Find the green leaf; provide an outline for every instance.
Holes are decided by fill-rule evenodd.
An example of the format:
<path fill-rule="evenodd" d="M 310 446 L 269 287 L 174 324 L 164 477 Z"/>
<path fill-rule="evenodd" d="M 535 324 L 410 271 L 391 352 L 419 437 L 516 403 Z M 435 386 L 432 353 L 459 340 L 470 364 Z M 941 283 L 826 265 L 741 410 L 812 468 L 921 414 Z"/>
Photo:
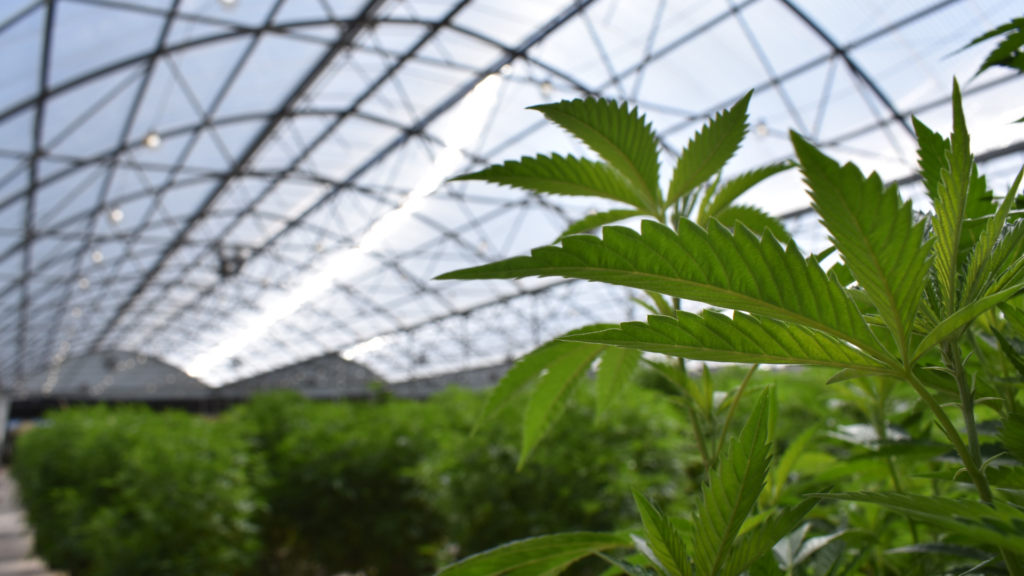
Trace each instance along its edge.
<path fill-rule="evenodd" d="M 1012 297 L 1021 290 L 1023 286 L 1016 286 L 980 299 L 958 310 L 943 320 L 930 332 L 924 337 L 912 355 L 912 363 L 929 351 L 932 347 L 937 345 L 973 320 L 979 315 Z"/>
<path fill-rule="evenodd" d="M 637 490 L 633 488 L 633 495 L 643 523 L 648 535 L 648 541 L 653 552 L 669 576 L 691 576 L 692 572 L 684 541 L 668 519 L 658 510 Z"/>
<path fill-rule="evenodd" d="M 533 395 L 528 403 L 524 414 L 523 439 L 517 470 L 522 468 L 544 435 L 563 410 L 566 401 L 573 387 L 586 373 L 604 347 L 577 343 L 575 347 L 565 351 L 562 356 L 547 366 L 547 372 L 540 377 Z"/>
<path fill-rule="evenodd" d="M 820 550 L 832 542 L 846 534 L 849 530 L 841 530 L 831 534 L 813 537 L 803 541 L 798 553 L 792 560 L 791 566 L 796 566 L 808 559 L 811 555 Z"/>
<path fill-rule="evenodd" d="M 456 177 L 451 180 L 479 180 L 544 193 L 575 196 L 590 196 L 606 198 L 639 207 L 649 214 L 658 215 L 657 211 L 651 208 L 646 198 L 620 173 L 610 165 L 572 156 L 540 155 L 534 158 L 524 157 L 519 161 L 510 161 L 489 167 L 481 171 Z"/>
<path fill-rule="evenodd" d="M 1011 345 L 1001 333 L 997 331 L 993 331 L 1002 352 L 1022 377 L 1024 379 L 1024 360 Z"/>
<path fill-rule="evenodd" d="M 991 486 L 1001 488 L 1020 491 L 1024 491 L 1024 477 L 1019 466 L 1003 466 L 998 468 L 991 466 L 986 469 L 986 474 Z M 949 480 L 949 475 L 946 476 L 945 480 Z"/>
<path fill-rule="evenodd" d="M 649 316 L 647 322 L 626 322 L 618 328 L 567 337 L 571 341 L 633 348 L 646 351 L 696 360 L 746 363 L 818 365 L 844 368 L 848 367 L 879 372 L 885 371 L 885 367 L 861 352 L 825 334 L 800 326 L 736 312 L 732 319 L 722 314 L 706 310 L 700 315 L 683 312 L 678 313 L 678 320 L 663 316 Z"/>
<path fill-rule="evenodd" d="M 985 292 L 986 296 L 1002 291 L 1012 284 L 1019 284 L 1023 280 L 1021 276 L 1024 271 L 1024 256 L 1019 256 L 1014 262 L 1002 270 Z M 1023 221 L 1018 221 L 1011 227 L 1006 227 L 1010 233 L 1000 242 L 1000 247 L 1005 246 L 1005 251 L 1007 256 L 1020 251 L 1024 242 L 1024 226 L 1021 225 Z M 994 255 L 993 260 L 999 258 Z"/>
<path fill-rule="evenodd" d="M 935 215 L 933 219 L 933 234 L 935 238 L 935 268 L 939 290 L 946 315 L 952 314 L 957 307 L 959 260 L 959 249 L 973 165 L 973 157 L 970 152 L 970 143 L 962 108 L 959 84 L 954 79 L 953 94 L 953 133 L 951 137 L 951 150 L 947 153 L 948 167 L 941 170 L 941 179 L 936 190 Z"/>
<path fill-rule="evenodd" d="M 895 335 L 901 351 L 905 351 L 922 295 L 929 262 L 929 247 L 924 241 L 924 221 L 914 225 L 912 205 L 902 201 L 895 187 L 884 188 L 880 177 L 874 173 L 866 179 L 857 167 L 849 163 L 842 167 L 793 132 L 792 137 L 815 206 L 850 271 L 878 309 L 879 313 Z"/>
<path fill-rule="evenodd" d="M 770 460 L 768 438 L 768 388 L 760 396 L 739 437 L 730 439 L 729 446 L 719 465 L 710 475 L 708 484 L 702 486 L 703 500 L 699 503 L 695 522 L 694 559 L 697 575 L 702 576 L 718 576 L 729 557 L 732 545 L 744 521 L 756 502 L 764 486 Z"/>
<path fill-rule="evenodd" d="M 727 207 L 716 216 L 720 223 L 730 229 L 734 229 L 738 221 L 755 233 L 761 236 L 766 228 L 774 237 L 784 243 L 790 241 L 790 235 L 780 221 L 755 207 L 742 205 Z"/>
<path fill-rule="evenodd" d="M 979 239 L 970 255 L 967 274 L 964 285 L 962 298 L 964 302 L 973 302 L 975 297 L 983 288 L 991 277 L 997 272 L 1001 262 L 993 262 L 993 257 L 996 253 L 996 248 L 1004 233 L 1004 224 L 1009 213 L 1014 204 L 1019 185 L 1024 174 L 1024 167 L 1018 174 L 1013 184 L 994 215 L 988 221 Z"/>
<path fill-rule="evenodd" d="M 643 566 L 631 563 L 627 560 L 614 558 L 601 553 L 596 554 L 612 566 L 598 576 L 612 576 L 617 574 L 624 573 L 630 576 L 661 576 L 662 573 L 651 567 Z"/>
<path fill-rule="evenodd" d="M 721 213 L 743 194 L 760 182 L 774 175 L 790 169 L 796 166 L 793 162 L 786 162 L 771 164 L 742 174 L 720 186 L 714 195 L 705 213 L 703 221 L 699 218 L 698 223 L 705 226 L 709 218 L 713 217 L 721 219 Z"/>
<path fill-rule="evenodd" d="M 999 433 L 999 438 L 1006 450 L 1019 462 L 1024 463 L 1024 415 L 1017 413 L 1010 413 L 1002 421 L 1002 428 Z"/>
<path fill-rule="evenodd" d="M 926 543 L 919 543 L 886 550 L 884 554 L 909 554 L 913 553 L 928 554 L 941 554 L 973 559 L 979 560 L 983 560 L 991 557 L 991 554 L 982 550 L 975 548 L 939 542 L 930 542 Z"/>
<path fill-rule="evenodd" d="M 466 558 L 441 570 L 437 576 L 497 576 L 501 575 L 530 576 L 554 575 L 560 573 L 573 563 L 586 556 L 610 549 L 631 546 L 629 539 L 621 534 L 589 532 L 575 532 L 536 537 L 512 542 Z"/>
<path fill-rule="evenodd" d="M 981 65 L 975 75 L 976 76 L 992 66 L 1002 66 L 1011 68 L 1024 72 L 1024 27 L 1024 18 L 1015 18 L 1008 23 L 975 38 L 965 48 L 970 47 L 993 37 L 1005 34 L 1007 35 L 986 58 Z"/>
<path fill-rule="evenodd" d="M 803 454 L 811 440 L 813 439 L 819 430 L 820 424 L 815 424 L 805 430 L 791 442 L 784 453 L 779 459 L 773 471 L 773 484 L 776 488 L 776 501 L 778 494 L 781 494 L 781 488 L 789 477 L 799 459 Z"/>
<path fill-rule="evenodd" d="M 919 366 L 915 366 L 912 373 L 923 383 L 932 388 L 958 396 L 959 392 L 955 379 L 950 374 L 936 370 L 928 369 Z"/>
<path fill-rule="evenodd" d="M 862 370 L 847 368 L 837 373 L 828 379 L 824 384 L 828 385 L 853 379 L 860 378 L 872 375 L 872 373 Z"/>
<path fill-rule="evenodd" d="M 1024 552 L 1024 510 L 1002 502 L 986 503 L 937 497 L 929 497 L 909 494 L 854 492 L 834 494 L 818 494 L 812 495 L 832 499 L 877 504 L 934 525 L 946 531 L 992 545 L 1004 547 L 1016 553 Z"/>
<path fill-rule="evenodd" d="M 625 383 L 629 380 L 636 369 L 641 357 L 640 351 L 613 347 L 605 350 L 601 357 L 601 361 L 598 367 L 596 377 L 596 418 L 601 419 L 620 393 Z"/>
<path fill-rule="evenodd" d="M 643 204 L 630 203 L 636 205 L 642 205 L 650 214 L 659 214 L 662 200 L 659 184 L 659 169 L 656 137 L 650 125 L 639 115 L 636 108 L 630 110 L 625 103 L 620 105 L 612 101 L 602 99 L 572 100 L 530 107 L 541 112 L 550 120 L 558 124 L 581 140 L 624 176 L 638 191 Z"/>
<path fill-rule="evenodd" d="M 552 341 L 538 348 L 517 361 L 499 382 L 490 394 L 484 408 L 474 424 L 474 432 L 478 430 L 485 422 L 493 417 L 506 407 L 515 395 L 534 380 L 542 371 L 575 347 L 559 341 Z"/>
<path fill-rule="evenodd" d="M 610 210 L 589 215 L 570 225 L 559 237 L 556 241 L 560 240 L 566 236 L 587 232 L 601 227 L 605 225 L 621 221 L 630 218 L 644 215 L 643 212 L 635 210 Z"/>
<path fill-rule="evenodd" d="M 759 529 L 737 540 L 731 552 L 729 559 L 718 576 L 737 576 L 747 569 L 758 559 L 766 554 L 771 555 L 771 550 L 774 545 L 793 531 L 816 504 L 820 501 L 821 497 L 813 497 L 804 500 L 795 507 L 784 510 L 761 525 Z"/>
<path fill-rule="evenodd" d="M 941 171 L 948 166 L 946 155 L 950 148 L 949 141 L 929 128 L 915 117 L 912 118 L 913 123 L 919 146 L 918 154 L 921 178 L 934 205 L 937 201 L 937 189 L 941 181 Z"/>
<path fill-rule="evenodd" d="M 718 173 L 735 153 L 747 132 L 747 107 L 754 91 L 750 91 L 730 109 L 720 112 L 712 119 L 691 139 L 678 160 L 669 189 L 667 203 L 672 204 Z"/>
<path fill-rule="evenodd" d="M 668 302 L 662 294 L 650 291 L 646 291 L 646 293 L 652 300 L 658 313 L 665 315 L 672 315 L 676 313 L 676 309 Z"/>
<path fill-rule="evenodd" d="M 755 563 L 750 566 L 749 572 L 750 576 L 786 576 L 786 574 L 779 566 L 779 564 L 772 553 L 766 553 L 759 559 Z"/>
<path fill-rule="evenodd" d="M 785 249 L 769 234 L 759 238 L 742 225 L 733 234 L 713 220 L 707 230 L 688 220 L 681 221 L 679 233 L 653 221 L 646 220 L 641 223 L 642 234 L 625 227 L 610 226 L 603 229 L 603 239 L 581 235 L 565 237 L 561 247 L 547 246 L 533 250 L 531 255 L 444 274 L 438 278 L 455 280 L 557 276 L 590 280 L 631 287 L 702 302 L 719 307 L 744 311 L 804 325 L 845 340 L 872 354 L 885 355 L 848 293 L 836 280 L 828 278 L 814 259 L 805 259 L 792 241 Z"/>
<path fill-rule="evenodd" d="M 1024 311 L 1010 304 L 1005 303 L 999 305 L 999 308 L 1003 314 L 1007 322 L 1017 335 L 1024 338 Z"/>

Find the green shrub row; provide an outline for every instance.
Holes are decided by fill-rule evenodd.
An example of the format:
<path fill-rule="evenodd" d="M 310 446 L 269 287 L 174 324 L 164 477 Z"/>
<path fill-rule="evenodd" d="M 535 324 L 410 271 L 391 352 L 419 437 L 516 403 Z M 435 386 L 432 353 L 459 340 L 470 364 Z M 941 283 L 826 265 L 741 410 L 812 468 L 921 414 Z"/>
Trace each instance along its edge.
<path fill-rule="evenodd" d="M 134 407 L 77 407 L 50 413 L 44 424 L 19 437 L 13 469 L 37 539 L 37 552 L 54 567 L 79 575 L 292 574 L 327 575 L 345 572 L 387 575 L 429 574 L 439 565 L 517 538 L 568 530 L 612 530 L 637 523 L 628 488 L 639 487 L 664 502 L 685 486 L 680 483 L 688 459 L 679 418 L 670 405 L 649 398 L 655 391 L 641 390 L 620 402 L 596 424 L 592 400 L 583 389 L 567 405 L 565 415 L 549 433 L 553 442 L 538 451 L 525 469 L 516 474 L 521 413 L 511 408 L 477 434 L 469 434 L 484 401 L 478 394 L 452 389 L 425 402 L 315 403 L 289 393 L 268 393 L 215 419 Z"/>

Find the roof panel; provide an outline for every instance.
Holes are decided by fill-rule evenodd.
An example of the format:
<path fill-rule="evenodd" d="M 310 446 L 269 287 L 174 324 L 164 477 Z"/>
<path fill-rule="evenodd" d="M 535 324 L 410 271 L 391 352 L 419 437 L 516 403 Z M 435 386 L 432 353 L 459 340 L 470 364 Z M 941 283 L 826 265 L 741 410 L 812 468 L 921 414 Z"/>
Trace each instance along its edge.
<path fill-rule="evenodd" d="M 0 320 L 0 383 L 16 382 L 48 367 L 65 340 L 71 355 L 102 347 L 156 355 L 184 369 L 205 354 L 214 359 L 205 377 L 220 384 L 384 335 L 382 350 L 360 352 L 379 374 L 393 381 L 507 359 L 557 332 L 595 320 L 623 319 L 634 313 L 622 289 L 545 280 L 464 283 L 431 281 L 443 271 L 524 252 L 557 236 L 567 223 L 612 203 L 570 198 L 537 199 L 522 191 L 476 183 L 441 183 L 452 174 L 510 158 L 550 151 L 593 157 L 591 152 L 526 106 L 595 93 L 636 103 L 665 137 L 661 158 L 668 163 L 706 117 L 756 87 L 750 110 L 754 126 L 744 148 L 724 169 L 728 176 L 792 154 L 786 131 L 794 128 L 824 142 L 830 153 L 897 179 L 914 167 L 914 143 L 904 123 L 912 112 L 939 130 L 948 130 L 949 77 L 955 73 L 965 82 L 965 105 L 977 153 L 1021 143 L 1021 78 L 993 72 L 969 83 L 983 50 L 956 51 L 968 38 L 1014 14 L 1015 4 L 1001 0 L 828 1 L 812 0 L 491 1 L 417 0 L 246 0 L 229 6 L 214 0 L 136 0 L 114 3 L 85 0 L 55 0 L 50 83 L 59 87 L 42 104 L 42 147 L 36 150 L 35 102 L 44 36 L 44 4 L 5 24 L 3 20 L 26 5 L 11 1 L 0 6 L 0 51 L 16 64 L 0 72 Z M 808 206 L 798 174 L 791 170 L 750 192 L 745 200 L 778 214 Z M 480 80 L 496 70 L 494 99 L 475 122 L 462 104 Z M 811 218 L 792 219 L 792 229 L 805 249 L 820 247 L 826 236 Z M 996 187 L 1012 176 L 1007 165 L 993 165 Z"/>
<path fill-rule="evenodd" d="M 51 48 L 48 83 L 50 87 L 58 86 L 72 79 L 80 78 L 89 73 L 150 52 L 156 47 L 166 19 L 145 12 L 76 2 L 58 2 L 54 4 L 55 13 L 53 27 L 50 34 Z"/>

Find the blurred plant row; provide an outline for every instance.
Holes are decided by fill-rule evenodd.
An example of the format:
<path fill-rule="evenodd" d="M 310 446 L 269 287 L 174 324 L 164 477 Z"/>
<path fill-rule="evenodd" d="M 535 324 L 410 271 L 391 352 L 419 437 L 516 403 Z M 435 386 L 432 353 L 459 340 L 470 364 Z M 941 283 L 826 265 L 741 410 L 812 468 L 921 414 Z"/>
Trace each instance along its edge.
<path fill-rule="evenodd" d="M 508 411 L 500 421 L 470 437 L 469 431 L 482 406 L 482 396 L 453 388 L 423 403 L 386 399 L 365 403 L 314 403 L 289 393 L 269 393 L 215 418 L 134 407 L 77 407 L 50 413 L 44 423 L 23 434 L 17 441 L 13 470 L 37 538 L 37 551 L 52 567 L 80 575 L 182 575 L 253 574 L 326 575 L 344 572 L 389 575 L 430 574 L 436 567 L 511 539 L 567 530 L 609 530 L 628 526 L 637 521 L 628 489 L 636 486 L 668 500 L 687 487 L 678 483 L 690 461 L 680 422 L 669 406 L 652 398 L 658 391 L 641 391 L 620 403 L 597 425 L 593 425 L 593 403 L 582 390 L 569 404 L 562 422 L 551 433 L 558 442 L 535 454 L 532 464 L 517 475 L 518 439 L 515 410 Z"/>
<path fill-rule="evenodd" d="M 519 473 L 521 411 L 511 407 L 473 435 L 469 434 L 486 398 L 455 388 L 424 402 L 389 400 L 355 404 L 313 403 L 286 392 L 263 395 L 216 418 L 138 408 L 81 407 L 59 411 L 19 438 L 13 468 L 37 536 L 37 550 L 53 567 L 84 576 L 134 574 L 331 575 L 345 572 L 384 575 L 427 575 L 442 566 L 507 541 L 564 531 L 605 531 L 622 535 L 642 529 L 630 489 L 659 504 L 683 531 L 708 474 L 677 388 L 659 371 L 640 368 L 621 394 L 597 420 L 592 386 L 579 386 L 542 443 Z M 957 457 L 944 446 L 914 390 L 894 380 L 867 378 L 823 387 L 827 370 L 754 371 L 731 427 L 734 434 L 768 384 L 769 434 L 775 458 L 755 511 L 740 530 L 748 534 L 780 507 L 800 503 L 803 494 L 826 486 L 956 494 L 970 490 L 964 477 L 951 481 Z M 820 503 L 773 553 L 792 574 L 937 574 L 987 559 L 985 550 L 958 542 L 926 543 L 931 530 L 883 508 L 846 502 Z M 723 400 L 743 384 L 747 370 L 728 367 L 701 381 L 711 387 L 712 411 L 721 415 L 730 407 Z M 995 409 L 978 410 L 985 453 L 996 452 Z M 572 566 L 570 573 L 599 575 L 608 564 L 592 559 Z M 988 473 L 1007 473 L 997 459 Z"/>

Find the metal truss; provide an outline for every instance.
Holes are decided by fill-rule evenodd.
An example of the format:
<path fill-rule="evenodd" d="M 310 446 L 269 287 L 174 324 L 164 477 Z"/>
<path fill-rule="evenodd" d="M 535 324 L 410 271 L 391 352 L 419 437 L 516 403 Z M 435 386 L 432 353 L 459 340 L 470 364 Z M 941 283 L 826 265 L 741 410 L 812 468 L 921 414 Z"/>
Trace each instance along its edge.
<path fill-rule="evenodd" d="M 990 23 L 1012 16 L 1012 2 L 918 1 L 903 9 L 880 2 L 870 19 L 859 2 L 649 0 L 577 0 L 521 2 L 386 0 L 205 0 L 14 0 L 0 11 L 0 57 L 18 64 L 0 75 L 0 385 L 9 388 L 68 357 L 104 350 L 138 351 L 180 367 L 228 337 L 335 253 L 357 247 L 367 232 L 398 207 L 444 147 L 444 128 L 458 123 L 458 104 L 486 77 L 499 74 L 503 82 L 485 130 L 464 152 L 463 171 L 515 156 L 549 150 L 584 152 L 522 108 L 541 101 L 595 95 L 625 100 L 647 112 L 662 134 L 665 161 L 677 156 L 695 126 L 754 87 L 752 149 L 729 166 L 736 171 L 789 156 L 787 130 L 802 131 L 837 156 L 867 164 L 894 181 L 914 169 L 909 118 L 947 108 L 949 71 L 972 74 L 977 55 L 961 54 L 941 60 Z M 504 361 L 560 332 L 590 322 L 622 320 L 635 313 L 627 291 L 579 283 L 510 282 L 440 283 L 429 279 L 450 269 L 506 257 L 554 238 L 565 225 L 601 205 L 549 199 L 475 184 L 443 184 L 399 232 L 334 276 L 331 289 L 287 317 L 217 370 L 210 382 L 227 383 L 332 351 L 355 350 L 370 368 L 393 382 Z M 966 86 L 967 101 L 994 101 L 1022 84 L 1018 77 L 994 75 Z M 809 245 L 822 235 L 801 212 L 791 221 Z M 1020 144 L 1004 142 L 980 153 L 992 161 L 1020 152 Z M 942 83 L 918 96 L 906 77 Z M 379 337 L 377 350 L 358 346 Z"/>

